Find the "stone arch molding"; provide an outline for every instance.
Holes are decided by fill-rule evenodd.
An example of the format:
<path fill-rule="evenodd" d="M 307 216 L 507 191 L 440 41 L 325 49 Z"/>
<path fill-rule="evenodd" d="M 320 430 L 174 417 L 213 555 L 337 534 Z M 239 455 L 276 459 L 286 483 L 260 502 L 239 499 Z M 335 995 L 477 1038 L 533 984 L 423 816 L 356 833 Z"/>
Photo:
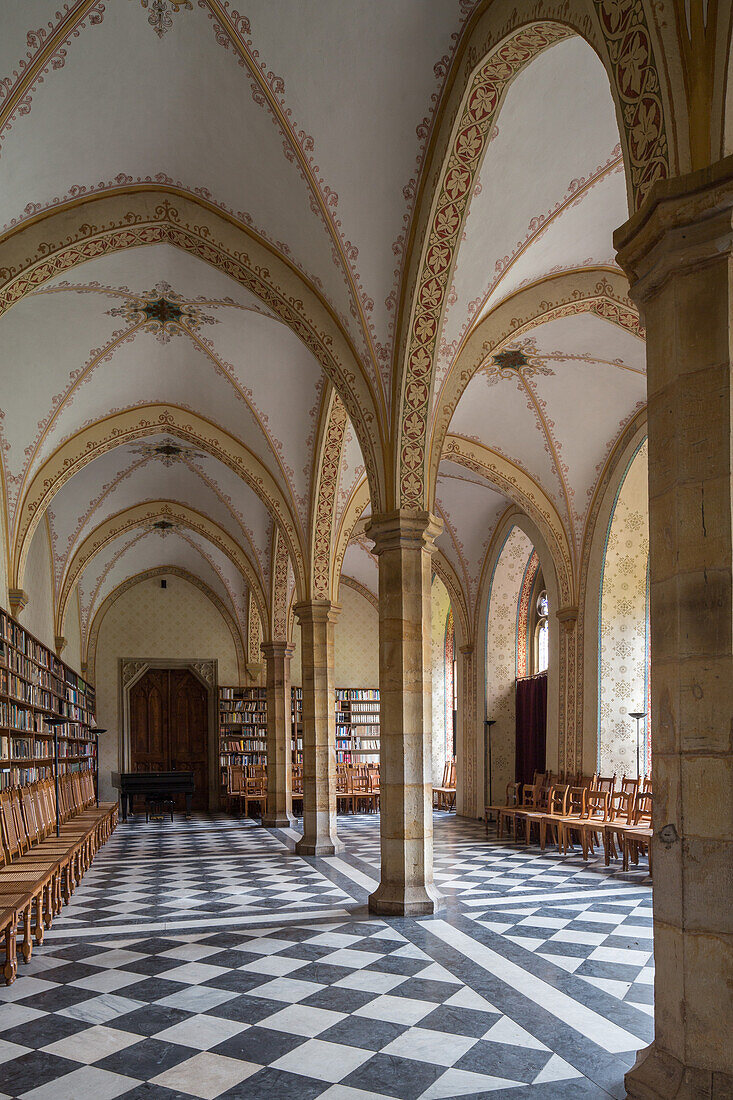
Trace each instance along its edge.
<path fill-rule="evenodd" d="M 260 498 L 273 516 L 287 543 L 296 576 L 296 587 L 300 593 L 305 592 L 306 561 L 300 525 L 295 519 L 277 482 L 261 461 L 240 441 L 202 416 L 175 405 L 158 404 L 124 410 L 89 426 L 62 444 L 39 469 L 25 491 L 20 507 L 11 549 L 11 565 L 12 587 L 21 588 L 30 543 L 39 520 L 63 485 L 97 457 L 118 446 L 162 431 L 201 448 L 233 470 Z"/>
<path fill-rule="evenodd" d="M 208 517 L 184 504 L 173 501 L 154 501 L 134 505 L 108 518 L 87 536 L 75 552 L 66 570 L 59 597 L 56 618 L 56 634 L 62 637 L 66 613 L 70 597 L 83 571 L 108 544 L 129 531 L 155 523 L 160 518 L 196 532 L 219 549 L 227 557 L 246 580 L 258 606 L 261 615 L 266 618 L 268 605 L 259 575 L 240 545 L 222 528 Z"/>
<path fill-rule="evenodd" d="M 126 249 L 167 242 L 213 266 L 255 295 L 309 348 L 341 396 L 358 437 L 374 498 L 379 501 L 384 497 L 383 442 L 385 411 L 349 337 L 326 300 L 285 257 L 263 241 L 251 228 L 202 199 L 182 192 L 180 188 L 155 185 L 135 185 L 99 195 L 83 196 L 23 224 L 0 239 L 0 314 L 53 278 L 85 262 Z"/>
<path fill-rule="evenodd" d="M 575 588 L 572 554 L 567 532 L 555 506 L 541 487 L 523 470 L 508 459 L 480 443 L 458 435 L 449 434 L 445 441 L 443 456 L 482 476 L 499 490 L 508 500 L 529 516 L 541 534 L 551 556 L 556 576 L 560 597 L 564 606 L 573 603 Z"/>
<path fill-rule="evenodd" d="M 445 305 L 471 197 L 491 133 L 511 82 L 538 54 L 571 35 L 579 35 L 594 49 L 607 71 L 618 118 L 631 210 L 638 209 L 655 182 L 671 174 L 666 82 L 661 80 L 655 57 L 655 42 L 647 21 L 645 5 L 636 0 L 534 0 L 521 8 L 521 16 L 508 0 L 480 6 L 452 68 L 451 83 L 425 160 L 413 230 L 408 245 L 407 274 L 402 293 L 397 351 L 399 370 L 394 386 L 398 408 L 395 429 L 395 495 L 403 507 L 429 508 L 431 500 L 427 464 L 435 353 L 440 336 Z"/>
<path fill-rule="evenodd" d="M 222 616 L 231 634 L 235 649 L 240 683 L 245 674 L 246 664 L 242 636 L 231 613 L 221 599 L 204 581 L 187 570 L 177 566 L 159 566 L 139 573 L 122 581 L 105 599 L 96 611 L 86 638 L 83 656 L 88 678 L 94 683 L 96 674 L 96 657 L 99 633 L 105 616 L 116 601 L 128 591 L 143 581 L 162 576 L 176 576 L 188 582 L 204 594 Z"/>

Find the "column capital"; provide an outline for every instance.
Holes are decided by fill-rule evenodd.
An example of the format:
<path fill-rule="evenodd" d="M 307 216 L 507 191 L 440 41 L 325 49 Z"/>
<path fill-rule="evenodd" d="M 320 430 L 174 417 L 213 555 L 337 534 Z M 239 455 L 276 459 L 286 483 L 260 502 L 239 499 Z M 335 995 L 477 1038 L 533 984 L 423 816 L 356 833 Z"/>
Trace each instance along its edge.
<path fill-rule="evenodd" d="M 293 610 L 301 625 L 305 622 L 325 623 L 335 621 L 341 610 L 341 606 L 327 600 L 305 600 L 294 605 Z"/>
<path fill-rule="evenodd" d="M 416 509 L 399 509 L 391 512 L 372 516 L 366 525 L 365 534 L 375 542 L 374 552 L 379 555 L 385 551 L 402 548 L 411 549 L 425 549 L 432 553 L 435 540 L 443 530 L 443 521 L 429 512 Z"/>
<path fill-rule="evenodd" d="M 262 654 L 265 659 L 289 658 L 293 655 L 295 647 L 293 644 L 283 641 L 274 641 L 262 642 L 260 647 Z"/>
<path fill-rule="evenodd" d="M 463 645 L 459 646 L 459 651 L 463 656 L 468 658 L 472 657 L 474 653 L 475 647 L 473 643 Z"/>
<path fill-rule="evenodd" d="M 672 275 L 719 260 L 733 249 L 733 154 L 713 165 L 695 172 L 661 181 L 655 184 L 642 208 L 613 233 L 618 262 L 630 279 L 632 298 L 641 305 L 655 294 Z"/>
<path fill-rule="evenodd" d="M 54 639 L 55 643 L 56 654 L 60 657 L 67 643 L 67 639 L 63 636 L 57 634 Z"/>
<path fill-rule="evenodd" d="M 557 618 L 564 628 L 566 632 L 571 633 L 576 626 L 579 610 L 577 605 L 568 605 L 558 609 L 556 613 Z"/>
<path fill-rule="evenodd" d="M 29 597 L 26 591 L 20 588 L 9 588 L 8 594 L 10 605 L 11 613 L 14 617 L 22 612 L 29 602 Z"/>

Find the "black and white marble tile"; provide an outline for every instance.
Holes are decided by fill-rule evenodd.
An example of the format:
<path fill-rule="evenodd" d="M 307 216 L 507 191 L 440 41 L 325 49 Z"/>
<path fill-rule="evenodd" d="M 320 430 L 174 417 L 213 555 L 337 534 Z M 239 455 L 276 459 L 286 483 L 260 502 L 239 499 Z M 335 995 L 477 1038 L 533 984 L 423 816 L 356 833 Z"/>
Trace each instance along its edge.
<path fill-rule="evenodd" d="M 434 918 L 386 920 L 369 916 L 365 903 L 379 876 L 378 816 L 366 815 L 338 819 L 346 850 L 332 859 L 305 860 L 294 855 L 295 830 L 266 831 L 253 822 L 221 817 L 146 824 L 140 819 L 120 826 L 14 985 L 0 989 L 0 1099 L 65 1100 L 160 1097 L 364 1100 L 377 1097 L 428 1100 L 462 1096 L 543 1100 L 623 1096 L 623 1076 L 639 1048 L 651 1041 L 653 978 L 651 890 L 644 866 L 625 875 L 596 863 L 486 837 L 482 825 L 439 813 L 435 819 L 435 879 L 446 898 L 446 909 Z"/>

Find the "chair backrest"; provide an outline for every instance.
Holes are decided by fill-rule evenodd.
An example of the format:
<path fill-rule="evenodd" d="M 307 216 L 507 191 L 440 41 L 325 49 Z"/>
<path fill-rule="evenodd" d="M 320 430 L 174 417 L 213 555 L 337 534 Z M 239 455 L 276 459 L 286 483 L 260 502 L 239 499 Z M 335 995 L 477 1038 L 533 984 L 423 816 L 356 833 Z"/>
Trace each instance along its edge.
<path fill-rule="evenodd" d="M 548 796 L 547 811 L 548 815 L 560 817 L 566 815 L 568 794 L 569 788 L 567 784 L 553 784 L 549 789 Z"/>
<path fill-rule="evenodd" d="M 588 791 L 586 797 L 586 815 L 588 820 L 596 820 L 604 822 L 608 820 L 610 792 L 607 790 L 601 790 L 597 789 L 593 791 Z"/>
<path fill-rule="evenodd" d="M 612 776 L 597 776 L 596 783 L 596 790 L 612 793 L 614 791 L 616 782 L 616 774 Z"/>
<path fill-rule="evenodd" d="M 0 830 L 2 834 L 2 843 L 8 860 L 11 861 L 19 857 L 23 851 L 20 838 L 18 834 L 11 801 L 12 789 L 6 789 L 0 793 Z"/>
<path fill-rule="evenodd" d="M 566 816 L 582 818 L 586 816 L 586 811 L 588 788 L 584 785 L 578 785 L 569 787 L 567 795 L 567 807 Z"/>
<path fill-rule="evenodd" d="M 30 786 L 24 786 L 20 792 L 21 805 L 26 826 L 26 831 L 31 845 L 37 844 L 41 838 L 41 827 L 37 817 L 35 800 L 32 792 Z"/>
<path fill-rule="evenodd" d="M 651 792 L 645 791 L 637 794 L 634 816 L 635 824 L 646 826 L 651 826 L 652 812 L 652 799 L 653 797 Z"/>
<path fill-rule="evenodd" d="M 622 791 L 611 794 L 609 815 L 612 821 L 630 825 L 634 823 L 634 810 L 636 799 L 636 795 L 635 791 Z"/>
<path fill-rule="evenodd" d="M 640 782 L 639 778 L 628 778 L 624 776 L 621 781 L 621 792 L 626 794 L 627 793 L 636 794 L 639 787 Z"/>

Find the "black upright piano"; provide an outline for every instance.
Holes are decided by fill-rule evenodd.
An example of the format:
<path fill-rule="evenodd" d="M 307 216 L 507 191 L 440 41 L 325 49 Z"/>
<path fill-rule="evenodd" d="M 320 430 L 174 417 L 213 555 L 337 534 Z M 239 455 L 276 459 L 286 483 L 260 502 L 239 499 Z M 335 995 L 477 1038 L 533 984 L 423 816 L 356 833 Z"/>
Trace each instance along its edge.
<path fill-rule="evenodd" d="M 127 820 L 128 812 L 134 813 L 134 797 L 170 799 L 179 793 L 185 796 L 186 814 L 187 818 L 191 813 L 192 797 L 195 789 L 194 773 L 190 771 L 170 771 L 168 772 L 142 772 L 112 773 L 112 785 L 119 790 L 123 822 Z"/>

